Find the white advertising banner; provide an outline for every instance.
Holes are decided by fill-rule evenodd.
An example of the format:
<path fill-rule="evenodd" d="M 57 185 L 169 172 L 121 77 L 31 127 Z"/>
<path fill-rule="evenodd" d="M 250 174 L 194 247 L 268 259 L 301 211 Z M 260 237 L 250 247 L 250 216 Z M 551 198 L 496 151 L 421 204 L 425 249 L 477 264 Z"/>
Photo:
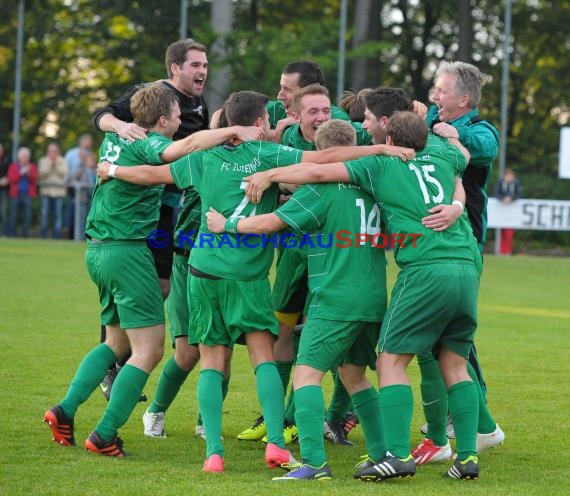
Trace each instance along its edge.
<path fill-rule="evenodd" d="M 559 178 L 564 179 L 570 179 L 570 127 L 562 127 L 560 135 L 559 158 Z"/>
<path fill-rule="evenodd" d="M 509 204 L 505 204 L 495 198 L 489 198 L 488 207 L 488 228 L 507 228 L 537 230 L 560 231 L 570 231 L 570 201 L 533 199 L 519 199 Z"/>

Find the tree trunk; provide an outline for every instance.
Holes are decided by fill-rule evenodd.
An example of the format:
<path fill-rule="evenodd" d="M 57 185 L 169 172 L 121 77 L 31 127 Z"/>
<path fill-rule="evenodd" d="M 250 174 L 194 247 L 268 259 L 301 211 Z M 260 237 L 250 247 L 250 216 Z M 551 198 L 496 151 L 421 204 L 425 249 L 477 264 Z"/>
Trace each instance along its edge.
<path fill-rule="evenodd" d="M 458 60 L 469 63 L 472 61 L 472 51 L 473 31 L 470 0 L 457 0 L 459 35 L 459 43 L 457 55 Z"/>
<path fill-rule="evenodd" d="M 378 0 L 357 0 L 355 8 L 353 25 L 354 35 L 352 43 L 352 49 L 367 41 L 378 39 L 380 30 L 380 11 L 382 6 L 382 2 Z M 373 58 L 359 57 L 353 60 L 351 65 L 350 84 L 350 89 L 356 92 L 365 87 L 370 86 L 374 87 L 380 85 L 380 64 L 377 57 Z"/>
<path fill-rule="evenodd" d="M 213 0 L 211 8 L 211 19 L 213 30 L 218 36 L 216 40 L 212 45 L 209 50 L 210 73 L 208 79 L 207 91 L 205 95 L 211 115 L 216 110 L 221 107 L 227 97 L 229 89 L 230 75 L 230 66 L 226 63 L 227 52 L 227 35 L 231 32 L 233 20 L 233 0 Z"/>

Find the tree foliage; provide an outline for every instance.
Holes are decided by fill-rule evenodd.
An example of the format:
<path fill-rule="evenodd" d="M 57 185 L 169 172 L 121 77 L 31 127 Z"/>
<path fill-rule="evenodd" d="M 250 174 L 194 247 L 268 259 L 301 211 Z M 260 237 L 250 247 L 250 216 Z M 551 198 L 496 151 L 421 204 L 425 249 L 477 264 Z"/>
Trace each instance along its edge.
<path fill-rule="evenodd" d="M 131 84 L 165 77 L 163 57 L 166 46 L 179 37 L 180 3 L 160 0 L 26 0 L 21 140 L 39 156 L 52 134 L 66 148 L 73 145 L 81 133 L 89 130 L 89 115 L 97 107 L 121 95 Z M 460 58 L 460 44 L 471 47 L 471 60 L 490 76 L 480 107 L 482 113 L 498 126 L 500 118 L 504 2 L 466 0 L 451 2 L 444 0 L 365 0 L 348 2 L 346 67 L 360 72 L 346 74 L 346 87 L 355 90 L 381 84 L 402 86 L 420 100 L 427 101 L 438 62 Z M 542 178 L 541 185 L 555 182 L 557 173 L 559 129 L 567 123 L 570 110 L 567 96 L 570 83 L 569 37 L 570 3 L 551 0 L 526 0 L 513 3 L 513 10 L 509 78 L 507 164 L 517 170 L 524 183 L 526 174 Z M 228 39 L 228 57 L 224 60 L 210 60 L 211 73 L 224 66 L 230 66 L 230 90 L 255 89 L 275 98 L 282 66 L 294 59 L 307 58 L 316 60 L 324 70 L 331 95 L 336 95 L 338 54 L 339 0 L 242 0 L 234 3 L 234 28 Z M 0 141 L 9 145 L 12 130 L 18 1 L 0 0 L 0 128 Z M 210 0 L 188 0 L 188 35 L 210 46 L 216 39 L 210 23 Z M 567 188 L 559 188 L 555 196 L 570 198 Z M 356 7 L 369 9 L 366 16 L 356 16 Z M 471 30 L 465 28 L 465 19 L 471 19 Z M 530 197 L 534 185 L 524 185 Z M 368 19 L 364 37 L 361 26 Z"/>

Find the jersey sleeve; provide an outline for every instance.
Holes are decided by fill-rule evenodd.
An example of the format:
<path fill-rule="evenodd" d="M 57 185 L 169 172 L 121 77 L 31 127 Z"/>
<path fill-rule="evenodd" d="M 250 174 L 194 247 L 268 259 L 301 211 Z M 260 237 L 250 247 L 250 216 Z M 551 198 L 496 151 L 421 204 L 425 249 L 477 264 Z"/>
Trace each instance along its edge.
<path fill-rule="evenodd" d="M 180 189 L 186 189 L 194 186 L 198 191 L 203 174 L 204 160 L 204 151 L 198 151 L 187 155 L 176 161 L 170 164 L 170 171 L 175 184 Z"/>
<path fill-rule="evenodd" d="M 379 184 L 382 173 L 383 167 L 381 159 L 386 157 L 371 156 L 355 160 L 348 161 L 344 163 L 350 178 L 350 182 L 351 182 L 359 186 L 373 197 L 376 198 L 375 192 L 379 189 Z"/>
<path fill-rule="evenodd" d="M 287 202 L 274 212 L 281 220 L 300 233 L 312 231 L 321 231 L 323 216 L 320 186 L 310 184 L 298 188 Z"/>
<path fill-rule="evenodd" d="M 258 157 L 263 168 L 262 171 L 276 167 L 283 167 L 301 162 L 303 151 L 301 150 L 270 142 L 259 142 Z"/>
<path fill-rule="evenodd" d="M 143 145 L 144 149 L 144 154 L 146 158 L 147 162 L 146 163 L 154 165 L 164 164 L 165 162 L 162 157 L 162 154 L 169 145 L 174 142 L 170 139 L 165 137 L 158 134 L 152 136 L 145 140 Z"/>

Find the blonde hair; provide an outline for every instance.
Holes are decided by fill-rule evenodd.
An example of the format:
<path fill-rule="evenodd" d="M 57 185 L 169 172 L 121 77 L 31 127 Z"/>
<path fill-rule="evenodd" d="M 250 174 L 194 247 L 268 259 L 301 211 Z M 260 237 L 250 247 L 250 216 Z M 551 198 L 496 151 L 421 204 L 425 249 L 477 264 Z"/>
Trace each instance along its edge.
<path fill-rule="evenodd" d="M 356 132 L 352 126 L 346 121 L 335 119 L 324 122 L 324 123 L 319 126 L 315 134 L 314 141 L 317 150 L 321 150 L 335 146 L 356 146 Z"/>
<path fill-rule="evenodd" d="M 172 89 L 160 83 L 153 83 L 145 86 L 136 92 L 132 97 L 130 103 L 130 107 L 134 122 L 143 127 L 148 129 L 154 127 L 157 123 L 161 116 L 170 117 L 173 110 L 173 105 L 179 100 Z"/>
<path fill-rule="evenodd" d="M 318 84 L 312 84 L 307 86 L 306 86 L 299 89 L 294 93 L 291 106 L 296 113 L 300 115 L 301 105 L 301 101 L 304 96 L 309 95 L 323 95 L 330 99 L 330 94 L 327 88 L 322 85 Z"/>

